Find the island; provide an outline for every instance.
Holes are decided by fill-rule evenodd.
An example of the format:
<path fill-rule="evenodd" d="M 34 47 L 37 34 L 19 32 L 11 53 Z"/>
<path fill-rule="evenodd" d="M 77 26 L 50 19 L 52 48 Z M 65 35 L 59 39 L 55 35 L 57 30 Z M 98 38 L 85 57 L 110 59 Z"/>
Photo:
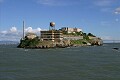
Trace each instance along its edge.
<path fill-rule="evenodd" d="M 25 37 L 21 38 L 20 43 L 17 47 L 19 48 L 23 48 L 38 49 L 56 48 L 63 48 L 70 47 L 85 46 L 95 46 L 93 45 L 101 46 L 103 43 L 102 39 L 98 37 L 97 37 L 91 33 L 87 33 L 89 34 L 83 32 L 82 29 L 76 28 L 77 27 L 73 28 L 65 27 L 60 28 L 62 29 L 56 30 L 54 26 L 55 26 L 55 23 L 54 22 L 50 22 L 50 25 L 49 30 L 40 31 L 41 34 L 38 37 L 35 33 L 29 32 L 31 33 L 26 33 Z"/>

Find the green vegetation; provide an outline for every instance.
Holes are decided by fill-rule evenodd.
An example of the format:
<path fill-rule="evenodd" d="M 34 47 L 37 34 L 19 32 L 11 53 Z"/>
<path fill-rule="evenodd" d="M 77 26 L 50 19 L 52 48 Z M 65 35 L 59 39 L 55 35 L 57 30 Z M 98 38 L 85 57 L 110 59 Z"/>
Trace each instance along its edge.
<path fill-rule="evenodd" d="M 97 37 L 91 33 L 88 33 L 88 36 L 95 37 Z"/>
<path fill-rule="evenodd" d="M 19 43 L 18 47 L 23 47 L 21 48 L 28 47 L 33 47 L 39 44 L 39 38 L 37 37 L 33 39 L 29 39 L 25 37 L 25 39 L 23 41 L 21 38 L 20 45 Z"/>
<path fill-rule="evenodd" d="M 83 33 L 83 39 L 85 40 L 89 40 L 89 36 L 85 33 Z"/>
<path fill-rule="evenodd" d="M 79 44 L 83 45 L 81 44 L 87 44 L 89 42 L 83 39 L 80 40 L 71 40 L 71 44 L 76 44 L 81 45 Z"/>
<path fill-rule="evenodd" d="M 63 34 L 66 35 L 70 35 L 79 36 L 83 36 L 83 39 L 77 40 L 71 40 L 71 44 L 73 44 L 78 45 L 76 44 L 80 45 L 90 43 L 94 41 L 88 38 L 90 37 L 88 36 L 92 37 L 97 37 L 91 33 L 87 33 L 89 34 L 85 33 L 81 32 L 83 31 L 79 32 L 67 33 L 67 31 L 64 31 Z"/>
<path fill-rule="evenodd" d="M 70 35 L 79 36 L 83 36 L 83 39 L 86 40 L 90 40 L 89 37 L 89 36 L 93 37 L 97 37 L 91 33 L 87 33 L 89 34 L 85 33 L 81 32 L 83 31 L 78 32 L 68 33 L 67 31 L 63 31 L 63 34 L 66 35 Z"/>

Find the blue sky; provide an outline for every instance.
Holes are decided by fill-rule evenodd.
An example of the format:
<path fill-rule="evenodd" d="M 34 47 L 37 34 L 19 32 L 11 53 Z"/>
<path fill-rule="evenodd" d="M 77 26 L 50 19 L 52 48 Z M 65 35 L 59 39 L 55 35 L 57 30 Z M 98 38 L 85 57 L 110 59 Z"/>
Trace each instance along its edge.
<path fill-rule="evenodd" d="M 107 40 L 120 40 L 120 0 L 0 0 L 0 40 L 19 40 L 22 36 L 22 24 L 23 20 L 25 21 L 26 25 L 26 31 L 32 31 L 37 33 L 39 30 L 48 29 L 49 27 L 49 22 L 53 21 L 54 22 L 56 23 L 56 29 L 58 29 L 65 26 L 68 27 L 74 27 L 81 28 L 84 32 L 88 33 L 90 32 L 96 35 L 97 36 Z"/>

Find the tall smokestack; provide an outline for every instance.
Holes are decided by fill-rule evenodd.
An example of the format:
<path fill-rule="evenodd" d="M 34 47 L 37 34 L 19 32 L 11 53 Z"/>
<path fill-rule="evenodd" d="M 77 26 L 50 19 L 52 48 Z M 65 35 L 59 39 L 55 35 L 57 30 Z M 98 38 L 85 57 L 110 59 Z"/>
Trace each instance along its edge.
<path fill-rule="evenodd" d="M 23 20 L 23 40 L 25 36 L 25 29 L 24 31 L 25 27 L 25 22 Z"/>

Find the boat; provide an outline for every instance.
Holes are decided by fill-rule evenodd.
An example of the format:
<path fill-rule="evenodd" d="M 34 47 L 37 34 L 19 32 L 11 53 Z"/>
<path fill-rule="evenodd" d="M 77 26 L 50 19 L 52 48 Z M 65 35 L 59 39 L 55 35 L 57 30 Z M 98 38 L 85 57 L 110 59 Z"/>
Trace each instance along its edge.
<path fill-rule="evenodd" d="M 115 47 L 112 49 L 119 50 L 119 48 Z"/>

